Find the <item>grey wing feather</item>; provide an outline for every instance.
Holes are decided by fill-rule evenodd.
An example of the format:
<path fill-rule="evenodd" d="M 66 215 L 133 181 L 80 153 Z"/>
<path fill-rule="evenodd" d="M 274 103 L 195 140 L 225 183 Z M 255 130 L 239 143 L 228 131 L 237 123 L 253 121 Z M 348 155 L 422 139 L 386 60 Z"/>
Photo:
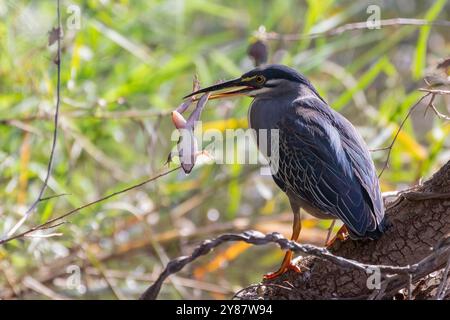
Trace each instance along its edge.
<path fill-rule="evenodd" d="M 367 195 L 368 201 L 370 201 L 378 224 L 382 224 L 384 217 L 384 209 L 382 197 L 379 184 L 379 180 L 377 175 L 376 170 L 367 147 L 363 140 L 350 123 L 346 119 L 336 112 L 339 116 L 337 125 L 342 135 L 342 141 L 346 148 L 346 152 L 350 159 L 353 165 L 353 170 Z"/>
<path fill-rule="evenodd" d="M 376 230 L 383 217 L 383 212 L 380 193 L 372 161 L 364 144 L 352 126 L 340 114 L 333 114 L 331 109 L 320 100 L 315 98 L 310 98 L 296 101 L 279 123 L 278 127 L 280 131 L 278 170 L 274 175 L 275 182 L 285 190 L 289 189 L 302 199 L 307 201 L 318 209 L 342 220 L 350 229 L 354 236 L 365 236 Z M 317 109 L 318 103 L 324 104 Z"/>

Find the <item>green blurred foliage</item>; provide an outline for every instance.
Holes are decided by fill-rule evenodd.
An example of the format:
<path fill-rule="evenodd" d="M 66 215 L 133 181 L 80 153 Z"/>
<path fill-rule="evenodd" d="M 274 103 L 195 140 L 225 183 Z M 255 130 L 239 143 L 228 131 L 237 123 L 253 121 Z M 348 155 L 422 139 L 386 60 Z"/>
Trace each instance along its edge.
<path fill-rule="evenodd" d="M 306 35 L 324 32 L 346 23 L 365 21 L 369 15 L 366 11 L 369 4 L 380 5 L 382 19 L 401 17 L 434 20 L 449 20 L 449 1 L 309 1 L 281 0 L 265 1 L 173 0 L 163 1 L 95 0 L 77 1 L 61 1 L 64 32 L 62 55 L 62 95 L 60 127 L 53 170 L 46 196 L 64 193 L 68 195 L 41 202 L 23 229 L 153 175 L 161 170 L 174 143 L 170 138 L 173 128 L 169 114 L 192 88 L 192 78 L 196 73 L 203 85 L 237 76 L 253 67 L 252 59 L 247 55 L 248 46 L 259 36 L 256 30 L 303 36 L 299 41 L 267 40 L 270 62 L 287 64 L 307 75 L 327 101 L 355 124 L 373 149 L 387 146 L 409 109 L 421 96 L 416 89 L 424 86 L 423 75 L 436 72 L 435 65 L 450 54 L 448 26 L 398 26 L 350 31 L 334 36 L 311 39 Z M 40 280 L 55 293 L 73 298 L 130 298 L 138 296 L 167 259 L 189 252 L 200 239 L 212 237 L 220 232 L 248 228 L 289 233 L 291 217 L 286 199 L 268 177 L 260 177 L 257 165 L 204 165 L 196 167 L 190 175 L 174 173 L 144 187 L 83 210 L 69 219 L 70 223 L 40 234 L 63 233 L 50 237 L 31 237 L 13 241 L 0 248 L 0 295 L 30 275 Z M 6 234 L 36 197 L 45 175 L 51 144 L 56 87 L 55 45 L 48 47 L 48 31 L 56 25 L 56 1 L 0 1 L 0 234 Z M 381 180 L 383 191 L 403 189 L 430 175 L 450 158 L 449 124 L 439 119 L 430 111 L 424 116 L 424 107 L 416 111 L 407 122 L 392 151 L 389 166 Z M 260 280 L 262 274 L 276 267 L 282 253 L 275 248 L 250 248 L 201 279 L 190 279 L 195 269 L 208 264 L 212 257 L 205 257 L 186 269 L 164 287 L 162 298 L 225 298 L 238 288 Z M 241 128 L 250 100 L 244 98 L 225 102 L 211 102 L 201 118 L 220 127 Z M 327 224 L 309 223 L 304 240 L 318 244 L 325 239 Z M 81 270 L 81 281 L 88 291 L 78 291 L 66 284 L 72 275 L 66 268 L 71 265 L 82 267 L 88 263 L 91 267 Z M 69 5 L 77 5 L 81 10 L 80 28 L 73 28 L 74 14 Z M 448 112 L 448 98 L 438 97 L 435 104 L 443 113 Z M 373 157 L 380 171 L 387 152 L 374 152 Z M 49 298 L 31 290 L 25 297 Z M 42 278 L 42 270 L 50 270 L 53 277 Z"/>

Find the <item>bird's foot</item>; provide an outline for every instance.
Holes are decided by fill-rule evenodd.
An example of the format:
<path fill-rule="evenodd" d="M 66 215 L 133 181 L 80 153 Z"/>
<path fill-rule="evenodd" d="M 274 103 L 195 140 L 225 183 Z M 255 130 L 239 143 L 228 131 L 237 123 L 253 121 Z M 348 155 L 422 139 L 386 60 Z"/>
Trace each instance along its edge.
<path fill-rule="evenodd" d="M 263 278 L 263 279 L 267 280 L 271 280 L 276 278 L 280 276 L 290 270 L 291 270 L 297 273 L 301 273 L 301 268 L 291 261 L 288 264 L 284 265 L 281 266 L 279 270 L 264 275 Z"/>
<path fill-rule="evenodd" d="M 342 241 L 342 242 L 348 239 L 349 237 L 349 233 L 347 228 L 344 224 L 344 226 L 342 226 L 334 237 L 326 243 L 326 248 L 330 248 L 334 243 L 338 239 Z"/>

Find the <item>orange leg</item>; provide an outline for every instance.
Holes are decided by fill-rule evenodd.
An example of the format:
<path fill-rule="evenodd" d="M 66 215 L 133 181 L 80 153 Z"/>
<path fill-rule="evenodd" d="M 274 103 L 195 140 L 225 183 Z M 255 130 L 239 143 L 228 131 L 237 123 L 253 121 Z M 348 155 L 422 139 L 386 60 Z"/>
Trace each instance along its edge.
<path fill-rule="evenodd" d="M 325 247 L 328 244 L 331 237 L 332 232 L 336 222 L 336 219 L 333 219 L 328 230 L 326 239 L 325 243 Z"/>
<path fill-rule="evenodd" d="M 328 248 L 332 246 L 337 239 L 344 241 L 348 238 L 349 235 L 347 227 L 344 224 L 330 241 L 327 241 L 326 246 Z"/>
<path fill-rule="evenodd" d="M 290 249 L 286 253 L 282 263 L 280 267 L 277 271 L 264 275 L 264 279 L 273 279 L 283 274 L 289 270 L 292 270 L 296 272 L 301 272 L 300 268 L 296 264 L 292 263 L 292 259 L 293 253 Z M 297 241 L 301 230 L 301 224 L 299 208 L 298 207 L 296 211 L 293 207 L 294 211 L 294 217 L 293 230 L 291 240 Z"/>

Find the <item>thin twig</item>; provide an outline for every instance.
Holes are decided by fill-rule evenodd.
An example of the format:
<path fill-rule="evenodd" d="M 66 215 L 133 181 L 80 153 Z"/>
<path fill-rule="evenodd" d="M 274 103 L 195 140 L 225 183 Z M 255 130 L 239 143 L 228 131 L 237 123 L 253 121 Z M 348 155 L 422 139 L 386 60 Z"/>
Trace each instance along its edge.
<path fill-rule="evenodd" d="M 53 136 L 49 160 L 48 161 L 46 175 L 37 197 L 25 213 L 23 217 L 19 221 L 19 222 L 12 227 L 7 234 L 6 237 L 11 237 L 25 222 L 29 217 L 40 201 L 48 185 L 48 182 L 51 174 L 55 151 L 57 142 L 58 132 L 58 125 L 60 104 L 61 80 L 61 35 L 62 29 L 61 24 L 60 1 L 61 0 L 57 0 L 57 21 L 58 25 L 57 32 L 57 53 L 56 60 L 54 61 L 57 66 L 57 73 L 56 104 L 54 118 L 54 123 Z"/>
<path fill-rule="evenodd" d="M 450 256 L 447 262 L 446 267 L 444 271 L 442 276 L 442 280 L 438 288 L 438 290 L 436 295 L 436 299 L 438 300 L 442 300 L 445 296 L 447 290 L 449 277 L 450 265 Z"/>
<path fill-rule="evenodd" d="M 385 147 L 383 147 L 371 149 L 369 149 L 370 152 L 374 152 L 383 151 L 389 150 L 389 146 Z"/>
<path fill-rule="evenodd" d="M 250 285 L 250 286 L 243 288 L 238 291 L 232 296 L 231 300 L 237 299 L 241 298 L 239 296 L 241 293 L 250 289 L 257 288 L 257 289 L 267 287 L 274 287 L 289 291 L 292 291 L 292 288 L 291 288 L 277 284 L 265 283 L 267 284 L 260 283 L 258 284 Z"/>
<path fill-rule="evenodd" d="M 53 225 L 46 226 L 39 229 L 40 231 L 45 230 L 52 229 L 60 226 L 64 224 L 67 224 L 67 221 L 60 221 L 62 222 L 58 222 Z"/>
<path fill-rule="evenodd" d="M 203 281 L 201 281 L 189 278 L 185 278 L 177 277 L 177 279 L 182 286 L 220 294 L 223 295 L 233 294 L 234 290 L 230 287 L 223 286 L 223 284 L 219 285 Z M 122 280 L 132 280 L 141 282 L 156 281 L 156 276 L 152 274 L 134 274 L 127 271 L 106 269 L 105 271 L 105 275 L 110 278 Z M 88 275 L 97 277 L 101 275 L 100 271 L 94 268 L 90 267 L 85 270 Z"/>
<path fill-rule="evenodd" d="M 425 111 L 425 112 L 429 109 L 427 108 L 431 108 L 433 111 L 438 117 L 438 118 L 443 119 L 449 121 L 450 119 L 450 117 L 439 112 L 435 106 L 433 102 L 434 102 L 435 95 L 438 94 L 438 93 L 433 93 L 432 98 L 432 99 L 429 103 Z M 440 94 L 442 94 L 443 93 L 439 93 Z M 450 91 L 449 92 L 450 94 Z"/>
<path fill-rule="evenodd" d="M 68 300 L 69 298 L 55 292 L 51 289 L 30 276 L 26 276 L 24 280 L 23 281 L 23 285 L 32 290 L 53 300 Z"/>
<path fill-rule="evenodd" d="M 180 169 L 180 165 L 174 168 L 166 171 L 146 180 L 123 189 L 112 193 L 88 203 L 76 208 L 69 211 L 45 222 L 29 229 L 28 230 L 5 239 L 0 240 L 0 246 L 12 240 L 20 238 L 31 233 L 35 231 L 44 229 L 50 226 L 54 227 L 53 223 L 58 222 L 63 219 L 81 210 L 104 201 L 111 198 L 136 188 L 140 187 L 168 174 L 177 170 Z"/>
<path fill-rule="evenodd" d="M 152 118 L 166 116 L 171 114 L 171 111 L 162 111 L 146 110 L 148 111 L 140 110 L 128 110 L 124 111 L 110 111 L 88 112 L 84 111 L 62 112 L 59 113 L 60 118 L 65 118 L 86 120 L 91 119 L 114 120 L 135 119 Z M 38 114 L 34 115 L 11 118 L 4 118 L 0 119 L 0 125 L 15 125 L 14 121 L 15 122 L 22 122 L 43 121 L 47 121 L 51 119 L 50 115 L 44 114 Z"/>
<path fill-rule="evenodd" d="M 423 88 L 417 89 L 422 92 L 426 92 L 439 95 L 448 95 L 450 94 L 450 90 L 433 89 Z"/>
<path fill-rule="evenodd" d="M 379 179 L 387 167 L 390 157 L 393 146 L 398 136 L 407 120 L 410 116 L 414 110 L 426 97 L 431 96 L 431 97 L 425 109 L 425 113 L 430 107 L 438 117 L 445 120 L 450 120 L 450 117 L 439 112 L 434 105 L 433 101 L 434 102 L 436 95 L 446 95 L 450 94 L 450 90 L 443 90 L 435 89 L 421 88 L 417 90 L 427 93 L 419 99 L 409 110 L 406 116 L 401 123 L 395 134 L 394 138 L 389 146 L 381 148 L 374 149 L 369 151 L 377 151 L 388 150 L 388 154 L 381 171 L 378 175 Z"/>
<path fill-rule="evenodd" d="M 409 117 L 418 105 L 427 97 L 433 94 L 431 93 L 427 93 L 418 100 L 409 110 L 406 116 L 402 121 L 398 129 L 397 130 L 395 135 L 393 139 L 388 147 L 384 148 L 388 150 L 388 153 L 385 161 L 381 171 L 380 172 L 378 176 L 378 178 L 380 178 L 382 174 L 383 174 L 388 165 L 393 147 L 396 141 L 398 136 L 406 122 Z"/>
<path fill-rule="evenodd" d="M 69 193 L 60 193 L 62 194 L 51 195 L 53 196 L 44 197 L 39 199 L 40 202 L 47 201 L 51 199 L 57 198 L 65 196 L 70 195 Z"/>
<path fill-rule="evenodd" d="M 312 39 L 335 36 L 350 31 L 370 29 L 367 21 L 361 21 L 363 22 L 350 23 L 339 26 L 325 32 L 315 33 L 305 35 L 293 34 L 281 34 L 274 32 L 259 32 L 258 36 L 265 40 L 297 41 L 307 39 Z M 387 27 L 403 25 L 410 26 L 423 26 L 428 25 L 446 27 L 450 27 L 450 21 L 440 20 L 430 21 L 422 19 L 398 18 L 391 19 L 379 20 L 379 27 Z"/>
<path fill-rule="evenodd" d="M 406 116 L 397 130 L 393 140 L 392 141 L 389 146 L 368 150 L 371 152 L 385 151 L 388 150 L 388 154 L 381 171 L 378 175 L 379 179 L 387 167 L 389 162 L 391 152 L 394 144 L 396 140 L 406 121 L 412 113 L 416 107 L 425 98 L 431 95 L 431 97 L 425 109 L 424 114 L 425 115 L 428 109 L 431 108 L 438 118 L 450 121 L 450 116 L 445 115 L 439 112 L 433 103 L 435 99 L 436 95 L 450 95 L 450 90 L 435 89 L 425 88 L 419 88 L 418 91 L 425 92 L 427 93 L 419 99 L 409 110 Z"/>

